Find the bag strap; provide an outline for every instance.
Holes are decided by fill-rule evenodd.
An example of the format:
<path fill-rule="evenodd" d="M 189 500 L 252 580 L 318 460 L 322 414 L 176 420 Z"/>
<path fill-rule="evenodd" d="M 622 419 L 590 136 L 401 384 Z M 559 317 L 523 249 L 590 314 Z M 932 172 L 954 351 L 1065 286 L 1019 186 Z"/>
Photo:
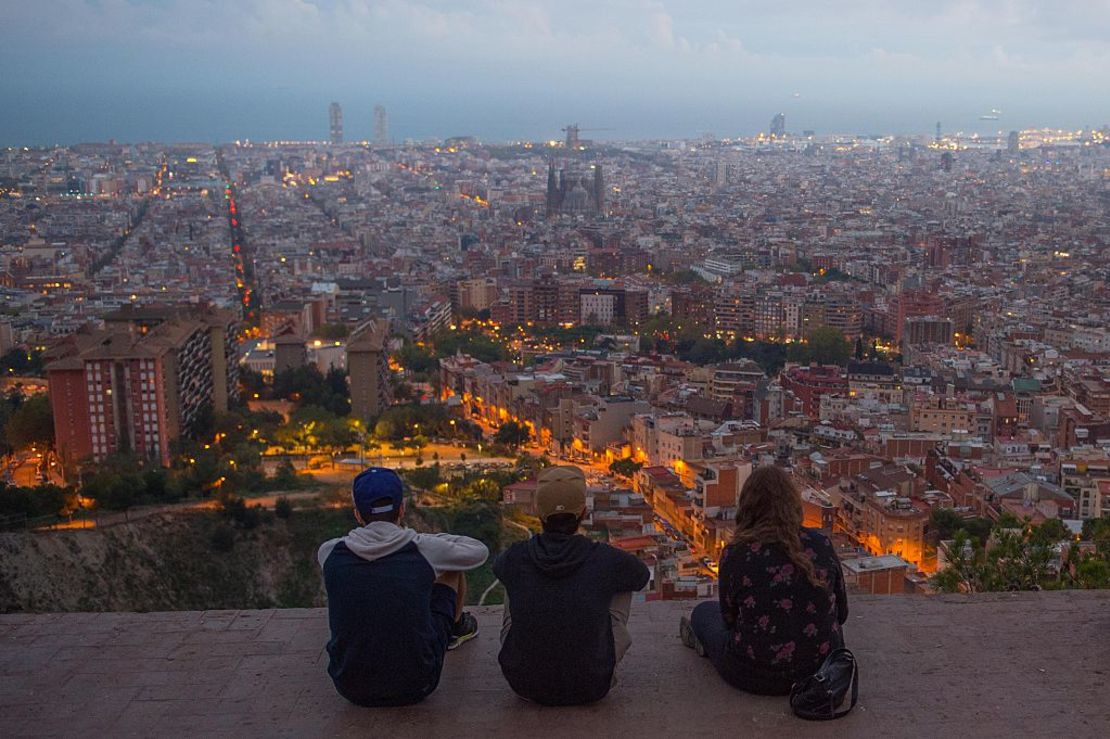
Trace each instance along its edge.
<path fill-rule="evenodd" d="M 845 648 L 836 651 L 841 652 L 851 659 L 852 667 L 850 696 L 850 702 L 847 707 L 839 711 L 835 712 L 832 718 L 839 718 L 849 713 L 856 704 L 858 699 L 858 664 L 852 652 Z"/>
<path fill-rule="evenodd" d="M 830 653 L 825 661 L 830 661 L 834 656 L 843 654 L 851 659 L 852 667 L 850 694 L 850 701 L 847 707 L 829 714 L 819 714 L 792 706 L 795 714 L 804 719 L 811 720 L 831 720 L 840 718 L 848 714 L 858 702 L 858 664 L 852 652 L 844 647 Z"/>
<path fill-rule="evenodd" d="M 852 664 L 851 691 L 850 703 L 847 707 L 839 711 L 835 712 L 832 718 L 839 718 L 845 716 L 853 709 L 857 702 L 858 698 L 858 666 L 853 655 Z"/>

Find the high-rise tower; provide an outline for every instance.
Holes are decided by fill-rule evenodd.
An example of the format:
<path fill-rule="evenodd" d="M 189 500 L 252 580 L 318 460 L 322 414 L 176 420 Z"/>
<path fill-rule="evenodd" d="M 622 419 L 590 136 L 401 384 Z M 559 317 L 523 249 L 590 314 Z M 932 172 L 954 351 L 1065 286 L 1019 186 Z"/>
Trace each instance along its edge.
<path fill-rule="evenodd" d="M 346 348 L 351 400 L 350 415 L 368 424 L 388 406 L 390 397 L 387 341 L 389 328 L 388 321 L 383 319 L 369 320 L 354 330 L 348 339 Z"/>
<path fill-rule="evenodd" d="M 601 163 L 594 165 L 594 175 L 593 190 L 592 194 L 595 213 L 598 215 L 604 215 L 604 182 Z"/>
<path fill-rule="evenodd" d="M 386 109 L 379 104 L 374 106 L 374 145 L 378 147 L 387 147 L 389 143 L 388 119 Z"/>
<path fill-rule="evenodd" d="M 339 144 L 343 143 L 343 121 L 342 108 L 338 102 L 332 102 L 329 107 L 330 137 L 331 144 Z"/>
<path fill-rule="evenodd" d="M 785 135 L 785 115 L 780 112 L 773 117 L 770 126 L 770 136 L 773 138 L 783 138 Z"/>

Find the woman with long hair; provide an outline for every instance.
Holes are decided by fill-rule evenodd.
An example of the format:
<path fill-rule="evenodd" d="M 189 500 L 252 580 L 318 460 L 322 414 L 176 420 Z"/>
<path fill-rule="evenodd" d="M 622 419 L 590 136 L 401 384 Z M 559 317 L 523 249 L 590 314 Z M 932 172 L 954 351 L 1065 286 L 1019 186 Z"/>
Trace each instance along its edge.
<path fill-rule="evenodd" d="M 827 536 L 804 527 L 801 495 L 787 471 L 769 464 L 755 469 L 741 490 L 732 542 L 724 548 L 719 565 L 719 603 L 708 602 L 697 605 L 690 617 L 681 619 L 680 632 L 683 643 L 710 659 L 723 678 L 733 686 L 752 693 L 771 695 L 788 695 L 792 683 L 814 673 L 831 650 L 843 646 L 841 627 L 847 616 L 847 602 L 839 560 Z"/>

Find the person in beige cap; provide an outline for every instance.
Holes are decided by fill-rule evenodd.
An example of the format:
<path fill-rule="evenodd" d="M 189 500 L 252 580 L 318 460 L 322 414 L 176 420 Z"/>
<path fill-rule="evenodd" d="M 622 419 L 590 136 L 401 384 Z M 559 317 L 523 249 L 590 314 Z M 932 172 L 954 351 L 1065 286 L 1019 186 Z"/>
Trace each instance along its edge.
<path fill-rule="evenodd" d="M 603 698 L 614 684 L 614 670 L 631 643 L 627 629 L 632 593 L 643 588 L 649 580 L 649 570 L 638 558 L 577 533 L 587 509 L 586 482 L 581 469 L 571 466 L 546 467 L 538 478 L 535 506 L 543 527 L 542 533 L 506 549 L 495 561 L 492 569 L 507 590 L 499 664 L 511 688 L 521 697 L 546 705 L 569 705 L 590 703 Z"/>

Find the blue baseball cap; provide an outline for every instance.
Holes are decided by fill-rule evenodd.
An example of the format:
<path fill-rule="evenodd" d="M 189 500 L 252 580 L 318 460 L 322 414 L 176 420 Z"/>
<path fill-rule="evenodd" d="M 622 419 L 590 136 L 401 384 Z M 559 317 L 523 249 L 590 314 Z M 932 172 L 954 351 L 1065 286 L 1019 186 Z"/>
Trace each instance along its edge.
<path fill-rule="evenodd" d="M 370 467 L 359 473 L 353 481 L 352 491 L 354 506 L 363 516 L 390 512 L 398 509 L 402 505 L 404 496 L 404 483 L 394 470 L 381 467 Z M 371 505 L 385 498 L 391 500 L 388 504 L 380 503 L 376 506 Z"/>

